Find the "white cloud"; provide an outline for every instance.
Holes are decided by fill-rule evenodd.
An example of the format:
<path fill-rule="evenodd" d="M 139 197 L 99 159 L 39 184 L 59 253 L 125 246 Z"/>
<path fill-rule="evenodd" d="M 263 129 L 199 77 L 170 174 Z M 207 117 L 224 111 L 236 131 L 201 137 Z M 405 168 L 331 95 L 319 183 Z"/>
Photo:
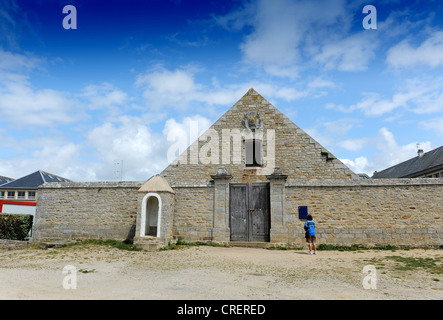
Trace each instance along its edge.
<path fill-rule="evenodd" d="M 14 74 L 4 74 L 0 76 L 0 114 L 2 119 L 18 126 L 25 125 L 47 126 L 71 123 L 84 115 L 79 109 L 79 103 L 71 98 L 69 94 L 50 89 L 35 90 L 25 76 L 21 76 Z"/>
<path fill-rule="evenodd" d="M 65 140 L 62 138 L 56 136 L 52 137 L 37 138 L 19 141 L 26 149 L 11 157 L 1 159 L 0 164 L 0 171 L 3 175 L 7 175 L 15 178 L 19 178 L 38 170 L 44 170 L 64 177 L 76 181 L 92 181 L 97 180 L 95 169 L 91 164 L 86 164 L 82 158 L 82 146 Z"/>
<path fill-rule="evenodd" d="M 161 67 L 160 69 L 143 75 L 139 75 L 136 80 L 136 85 L 141 86 L 145 84 L 154 91 L 160 94 L 170 95 L 171 94 L 177 95 L 181 95 L 189 93 L 197 90 L 201 88 L 200 86 L 195 84 L 194 80 L 194 76 L 192 70 L 183 70 L 177 69 L 173 71 L 168 70 Z"/>
<path fill-rule="evenodd" d="M 120 106 L 125 104 L 128 100 L 128 96 L 127 94 L 110 83 L 105 82 L 98 85 L 89 85 L 83 88 L 81 96 L 89 102 L 89 106 L 91 109 L 106 108 L 110 108 L 114 106 Z"/>
<path fill-rule="evenodd" d="M 167 120 L 162 133 L 168 142 L 167 159 L 169 163 L 173 161 L 178 157 L 193 143 L 211 126 L 212 122 L 208 119 L 200 115 L 195 115 L 191 117 L 185 117 L 182 122 L 178 122 L 173 118 Z"/>
<path fill-rule="evenodd" d="M 27 70 L 31 70 L 36 68 L 40 68 L 44 64 L 44 60 L 28 54 L 28 55 L 19 54 L 5 51 L 0 47 L 0 70 L 7 71 L 14 71 L 14 72 Z"/>
<path fill-rule="evenodd" d="M 270 75 L 284 76 L 294 78 L 298 73 L 297 62 L 300 56 L 297 48 L 301 40 L 302 34 L 297 22 L 298 15 L 295 6 L 285 1 L 273 1 L 271 5 L 268 1 L 259 1 L 257 5 L 257 13 L 252 23 L 254 27 L 254 32 L 247 36 L 244 42 L 240 47 L 244 55 L 243 60 L 248 63 L 261 65 Z"/>
<path fill-rule="evenodd" d="M 333 82 L 328 80 L 326 80 L 320 77 L 318 77 L 308 83 L 308 88 L 315 89 L 328 88 L 332 88 L 336 86 L 337 85 Z"/>
<path fill-rule="evenodd" d="M 366 93 L 364 98 L 356 104 L 350 106 L 349 110 L 358 110 L 362 111 L 365 115 L 370 116 L 379 116 L 392 111 L 400 107 L 406 107 L 408 102 L 409 94 L 399 93 L 395 94 L 391 99 L 387 99 L 383 98 L 380 94 L 376 93 Z"/>
<path fill-rule="evenodd" d="M 371 139 L 362 138 L 359 138 L 355 139 L 347 139 L 343 141 L 338 142 L 338 145 L 343 148 L 350 151 L 358 151 L 362 149 L 364 147 L 369 144 L 370 140 Z"/>
<path fill-rule="evenodd" d="M 349 140 L 341 141 L 344 137 L 348 136 L 349 131 L 356 127 L 360 125 L 360 121 L 356 119 L 350 118 L 342 118 L 335 120 L 331 121 L 327 121 L 319 120 L 315 126 L 311 128 L 304 130 L 311 136 L 324 146 L 333 150 L 337 145 L 349 150 L 357 150 L 362 147 L 357 147 L 357 142 L 360 146 L 363 142 L 363 141 L 358 142 L 357 140 L 353 141 Z"/>
<path fill-rule="evenodd" d="M 27 125 L 42 126 L 63 125 L 79 119 L 83 116 L 78 101 L 72 98 L 70 94 L 48 88 L 36 89 L 32 84 L 28 75 L 31 71 L 41 69 L 45 60 L 29 55 L 24 55 L 5 51 L 0 48 L 0 121 L 4 121 L 18 127 Z"/>
<path fill-rule="evenodd" d="M 186 117 L 180 122 L 173 118 L 166 120 L 161 134 L 155 133 L 145 124 L 141 118 L 123 116 L 113 122 L 106 122 L 90 131 L 87 136 L 87 147 L 92 149 L 94 168 L 99 180 L 115 180 L 115 170 L 122 171 L 122 180 L 145 180 L 162 171 L 178 154 L 174 154 L 173 159 L 168 159 L 168 152 L 176 151 L 173 143 L 184 141 L 184 145 L 180 146 L 180 150 L 184 150 L 192 143 L 191 139 L 196 138 L 211 125 L 211 121 L 200 115 Z M 123 168 L 120 167 L 123 161 Z"/>
<path fill-rule="evenodd" d="M 443 80 L 441 77 L 435 78 L 432 77 L 427 79 L 412 79 L 406 80 L 400 85 L 398 90 L 392 94 L 392 97 L 385 97 L 379 93 L 373 92 L 363 93 L 363 98 L 358 102 L 348 107 L 331 103 L 327 104 L 326 108 L 348 113 L 357 110 L 363 112 L 366 116 L 373 117 L 384 115 L 397 109 L 405 109 L 413 112 L 417 114 L 425 114 L 439 112 L 443 111 Z"/>
<path fill-rule="evenodd" d="M 224 104 L 233 98 L 228 96 L 225 91 L 219 89 L 211 91 L 209 90 L 203 91 L 204 86 L 195 82 L 194 75 L 196 71 L 192 68 L 182 68 L 171 71 L 161 67 L 139 75 L 136 80 L 136 86 L 143 89 L 143 96 L 148 106 L 155 109 L 167 106 L 177 109 L 183 109 L 187 108 L 190 102 L 200 102 L 212 104 Z"/>
<path fill-rule="evenodd" d="M 340 161 L 350 168 L 353 172 L 358 173 L 366 173 L 369 177 L 373 174 L 368 171 L 369 163 L 367 159 L 368 158 L 361 156 L 363 157 L 359 157 L 354 160 L 344 159 L 340 159 Z"/>
<path fill-rule="evenodd" d="M 89 132 L 87 136 L 87 144 L 93 151 L 93 155 L 96 160 L 96 171 L 99 179 L 113 180 L 115 176 L 114 171 L 122 169 L 115 166 L 115 162 L 120 163 L 123 159 L 123 171 L 122 176 L 123 180 L 143 180 L 148 178 L 162 169 L 166 164 L 166 146 L 164 136 L 153 133 L 150 128 L 143 123 L 139 118 L 123 116 L 114 122 L 108 122 L 96 127 Z"/>
<path fill-rule="evenodd" d="M 185 118 L 180 121 L 172 118 L 165 121 L 162 133 L 155 133 L 144 120 L 150 115 L 143 115 L 139 117 L 120 116 L 96 126 L 85 133 L 86 140 L 77 143 L 71 142 L 60 135 L 47 136 L 20 140 L 22 148 L 14 155 L 0 160 L 0 172 L 4 175 L 18 178 L 38 170 L 44 170 L 77 181 L 111 181 L 120 179 L 134 181 L 143 181 L 160 172 L 168 165 L 167 153 L 177 137 L 186 137 L 186 143 L 185 148 L 191 143 L 192 131 L 196 131 L 196 138 L 211 125 L 211 121 L 200 115 Z M 173 139 L 168 141 L 168 134 Z M 3 134 L 1 138 L 8 138 Z"/>
<path fill-rule="evenodd" d="M 208 107 L 215 105 L 230 105 L 234 103 L 241 97 L 252 87 L 269 99 L 276 98 L 292 101 L 304 97 L 320 88 L 332 85 L 329 82 L 318 79 L 318 83 L 313 83 L 313 86 L 306 89 L 298 89 L 293 87 L 279 86 L 273 84 L 256 81 L 221 86 L 216 78 L 211 78 L 212 88 L 195 81 L 195 74 L 201 71 L 195 68 L 188 68 L 184 67 L 173 70 L 169 70 L 163 67 L 158 67 L 143 74 L 138 75 L 135 85 L 143 90 L 143 96 L 148 107 L 158 110 L 164 107 L 170 107 L 177 110 L 184 110 L 192 106 L 195 111 L 208 111 Z"/>
<path fill-rule="evenodd" d="M 350 36 L 350 29 L 353 22 L 352 18 L 357 10 L 361 11 L 360 2 L 356 1 L 348 3 L 344 0 L 332 1 L 297 1 L 283 0 L 273 1 L 261 0 L 256 2 L 247 2 L 243 7 L 235 9 L 226 15 L 214 19 L 218 24 L 231 31 L 238 31 L 247 26 L 252 27 L 252 32 L 245 37 L 243 42 L 240 46 L 243 56 L 243 61 L 246 65 L 263 68 L 270 75 L 280 77 L 296 78 L 307 62 L 314 62 L 324 68 L 345 71 L 365 70 L 369 62 L 374 56 L 374 51 L 377 46 L 376 34 L 364 32 Z"/>
<path fill-rule="evenodd" d="M 375 33 L 364 31 L 347 37 L 335 39 L 325 42 L 318 54 L 313 56 L 313 60 L 321 64 L 326 70 L 355 71 L 363 71 L 367 69 L 370 60 L 375 57 L 375 50 L 378 45 Z"/>
<path fill-rule="evenodd" d="M 386 63 L 395 68 L 406 67 L 410 67 L 424 65 L 431 67 L 435 67 L 443 65 L 443 31 L 437 31 L 431 35 L 417 47 L 413 47 L 407 39 L 402 41 L 390 49 L 387 53 Z"/>
<path fill-rule="evenodd" d="M 412 142 L 405 145 L 398 145 L 393 133 L 386 128 L 381 128 L 378 133 L 377 137 L 373 138 L 367 138 L 367 140 L 374 144 L 379 152 L 373 154 L 369 160 L 367 157 L 359 157 L 353 160 L 349 159 L 339 159 L 353 170 L 353 171 L 359 173 L 365 173 L 372 177 L 374 171 L 380 171 L 392 166 L 398 164 L 416 156 L 417 154 L 417 142 Z M 431 150 L 431 143 L 428 141 L 424 142 L 420 142 L 420 148 L 426 152 Z"/>

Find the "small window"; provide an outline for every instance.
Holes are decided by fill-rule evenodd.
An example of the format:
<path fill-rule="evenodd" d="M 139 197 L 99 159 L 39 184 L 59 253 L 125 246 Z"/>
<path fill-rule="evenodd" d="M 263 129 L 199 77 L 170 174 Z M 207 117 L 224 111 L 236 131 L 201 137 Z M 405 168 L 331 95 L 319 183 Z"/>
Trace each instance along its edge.
<path fill-rule="evenodd" d="M 17 194 L 17 199 L 25 199 L 25 191 L 18 191 Z"/>
<path fill-rule="evenodd" d="M 8 191 L 7 194 L 7 199 L 15 199 L 15 191 Z"/>
<path fill-rule="evenodd" d="M 34 200 L 35 198 L 36 192 L 34 191 L 28 191 L 28 200 Z"/>
<path fill-rule="evenodd" d="M 0 191 L 0 199 L 4 199 L 5 195 L 5 191 Z"/>
<path fill-rule="evenodd" d="M 261 167 L 263 162 L 262 159 L 262 140 L 256 139 L 252 139 L 250 140 L 245 140 L 245 146 L 246 160 L 245 158 L 246 167 Z"/>

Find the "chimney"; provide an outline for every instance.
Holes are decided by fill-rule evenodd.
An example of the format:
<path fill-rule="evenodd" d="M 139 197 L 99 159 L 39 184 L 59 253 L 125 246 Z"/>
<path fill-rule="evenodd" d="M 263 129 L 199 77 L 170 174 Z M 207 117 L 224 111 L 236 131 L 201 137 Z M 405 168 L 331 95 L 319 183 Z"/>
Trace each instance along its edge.
<path fill-rule="evenodd" d="M 418 149 L 418 155 L 420 159 L 423 155 L 424 154 L 423 149 Z"/>

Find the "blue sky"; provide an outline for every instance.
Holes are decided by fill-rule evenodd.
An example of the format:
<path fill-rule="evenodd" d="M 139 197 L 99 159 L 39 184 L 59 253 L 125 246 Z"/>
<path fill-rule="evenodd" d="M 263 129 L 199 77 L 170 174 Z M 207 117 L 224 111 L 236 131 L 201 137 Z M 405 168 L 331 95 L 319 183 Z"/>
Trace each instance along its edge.
<path fill-rule="evenodd" d="M 200 131 L 216 120 L 252 87 L 260 93 L 353 170 L 369 174 L 416 156 L 418 143 L 426 152 L 443 144 L 443 3 L 439 1 L 348 1 L 344 0 L 208 1 L 149 1 L 1 0 L 0 5 L 0 175 L 18 178 L 40 169 L 78 181 L 114 180 L 118 176 L 125 180 L 145 180 L 168 165 L 167 153 L 174 141 L 168 138 L 174 131 L 189 136 L 190 126 L 197 124 Z M 65 5 L 74 5 L 77 11 L 77 29 L 64 30 L 62 22 L 67 15 L 62 12 Z M 377 11 L 377 29 L 364 29 L 362 22 L 367 15 L 362 12 L 365 5 L 373 5 Z"/>

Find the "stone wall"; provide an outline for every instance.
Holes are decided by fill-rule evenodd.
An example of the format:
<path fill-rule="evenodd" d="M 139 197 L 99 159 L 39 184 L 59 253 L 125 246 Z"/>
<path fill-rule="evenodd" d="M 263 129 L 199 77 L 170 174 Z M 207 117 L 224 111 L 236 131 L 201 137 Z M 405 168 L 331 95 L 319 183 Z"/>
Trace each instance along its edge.
<path fill-rule="evenodd" d="M 372 180 L 288 180 L 285 190 L 285 210 L 283 226 L 278 235 L 270 241 L 300 245 L 304 243 L 303 221 L 298 220 L 298 206 L 308 206 L 308 212 L 312 215 L 317 226 L 318 238 L 319 243 L 342 245 L 362 244 L 370 246 L 379 245 L 412 246 L 443 246 L 443 179 L 382 179 Z"/>
<path fill-rule="evenodd" d="M 304 238 L 303 221 L 298 219 L 298 206 L 307 206 L 317 225 L 318 243 L 337 245 L 361 244 L 368 246 L 384 245 L 405 246 L 443 246 L 443 179 L 330 179 L 299 180 L 268 176 L 271 187 L 271 243 L 299 247 L 305 245 Z M 56 183 L 46 184 L 39 188 L 39 196 L 37 200 L 36 221 L 31 242 L 74 239 L 99 238 L 123 240 L 134 237 L 140 206 L 144 193 L 136 192 L 143 182 L 98 182 L 94 183 Z M 211 240 L 229 242 L 229 184 L 233 180 L 229 175 L 218 177 L 209 183 L 198 180 L 182 181 L 172 186 L 176 194 L 162 195 L 162 228 L 165 237 L 174 236 L 189 241 Z"/>
<path fill-rule="evenodd" d="M 308 212 L 312 214 L 317 225 L 318 243 L 336 245 L 347 245 L 360 244 L 368 246 L 392 245 L 397 246 L 443 246 L 443 179 L 335 179 L 309 180 L 285 179 L 278 176 L 267 176 L 271 186 L 271 243 L 299 247 L 305 245 L 303 225 L 304 221 L 298 219 L 298 206 L 308 206 Z M 188 241 L 211 240 L 229 242 L 229 183 L 233 181 L 228 178 L 215 179 L 215 186 L 205 185 L 198 181 L 182 182 L 180 187 L 175 187 L 176 199 L 173 234 Z"/>
<path fill-rule="evenodd" d="M 124 240 L 134 236 L 137 211 L 137 191 L 143 182 L 96 182 L 94 183 L 47 183 L 40 186 L 37 201 L 36 220 L 31 241 L 36 242 L 49 240 L 98 238 Z"/>
<path fill-rule="evenodd" d="M 173 226 L 173 232 L 176 237 L 182 238 L 188 241 L 208 240 L 212 240 L 213 217 L 214 207 L 213 203 L 214 197 L 214 188 L 206 186 L 198 186 L 194 187 L 180 187 L 174 188 L 175 193 L 175 212 Z"/>

